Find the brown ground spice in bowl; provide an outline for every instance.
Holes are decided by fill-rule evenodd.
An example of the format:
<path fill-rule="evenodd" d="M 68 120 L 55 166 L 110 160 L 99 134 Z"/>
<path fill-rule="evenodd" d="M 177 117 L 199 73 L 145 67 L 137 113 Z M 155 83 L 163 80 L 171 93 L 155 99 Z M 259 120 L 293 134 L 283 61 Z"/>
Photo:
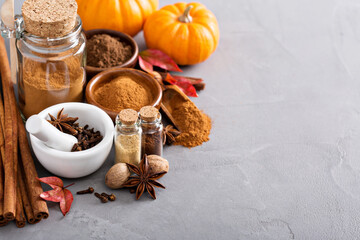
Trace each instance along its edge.
<path fill-rule="evenodd" d="M 131 46 L 117 38 L 112 37 L 106 34 L 99 34 L 91 37 L 87 42 L 87 65 L 94 67 L 105 68 L 114 67 L 122 64 L 129 60 L 133 54 L 133 50 Z"/>
<path fill-rule="evenodd" d="M 198 109 L 194 103 L 190 100 L 186 101 L 178 101 L 174 108 L 172 114 L 182 133 L 176 138 L 174 145 L 182 145 L 189 148 L 198 146 L 205 142 L 209 141 L 209 136 L 212 125 L 211 118 Z"/>
<path fill-rule="evenodd" d="M 104 84 L 97 89 L 96 90 L 94 95 L 95 97 L 95 101 L 104 107 L 114 111 L 120 111 L 124 109 L 133 109 L 139 111 L 141 107 L 145 106 L 150 104 L 153 98 L 149 89 L 144 85 L 139 83 L 135 80 L 127 76 L 120 76 Z"/>

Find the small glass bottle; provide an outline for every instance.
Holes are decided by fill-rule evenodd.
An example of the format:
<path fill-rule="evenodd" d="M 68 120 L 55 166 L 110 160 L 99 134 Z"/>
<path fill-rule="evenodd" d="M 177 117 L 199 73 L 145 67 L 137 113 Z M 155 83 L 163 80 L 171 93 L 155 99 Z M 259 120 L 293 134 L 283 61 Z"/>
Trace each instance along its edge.
<path fill-rule="evenodd" d="M 114 138 L 115 146 L 115 152 L 116 156 L 115 159 L 115 163 L 129 163 L 138 166 L 140 162 L 141 158 L 141 142 L 142 130 L 138 118 L 138 114 L 135 110 L 129 109 L 125 109 L 120 112 L 116 119 L 115 132 Z"/>
<path fill-rule="evenodd" d="M 144 154 L 151 155 L 155 155 L 162 156 L 163 148 L 163 125 L 161 121 L 161 115 L 158 110 L 154 107 L 150 106 L 145 107 L 141 108 L 140 113 L 142 133 L 142 157 Z"/>

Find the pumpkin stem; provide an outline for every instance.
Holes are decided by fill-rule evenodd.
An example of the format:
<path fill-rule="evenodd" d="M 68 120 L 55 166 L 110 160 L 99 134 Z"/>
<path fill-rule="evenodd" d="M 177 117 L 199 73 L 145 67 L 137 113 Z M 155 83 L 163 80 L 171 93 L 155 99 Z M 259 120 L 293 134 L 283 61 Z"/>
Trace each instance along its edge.
<path fill-rule="evenodd" d="M 183 14 L 184 15 L 182 15 L 177 19 L 180 21 L 184 23 L 188 23 L 192 22 L 192 17 L 190 15 L 190 11 L 193 7 L 194 6 L 190 5 L 188 6 L 187 6 Z"/>

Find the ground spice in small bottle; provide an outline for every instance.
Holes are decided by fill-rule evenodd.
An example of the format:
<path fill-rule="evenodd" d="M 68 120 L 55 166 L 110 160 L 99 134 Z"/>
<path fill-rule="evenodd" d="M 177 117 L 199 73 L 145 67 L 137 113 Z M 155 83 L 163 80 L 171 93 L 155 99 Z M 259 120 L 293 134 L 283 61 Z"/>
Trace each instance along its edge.
<path fill-rule="evenodd" d="M 140 113 L 142 133 L 142 157 L 144 154 L 151 155 L 155 155 L 162 156 L 163 148 L 163 126 L 161 120 L 161 115 L 158 110 L 154 107 L 150 106 L 145 107 L 141 108 Z"/>
<path fill-rule="evenodd" d="M 129 163 L 138 166 L 140 162 L 141 158 L 140 153 L 141 155 L 141 138 L 142 130 L 139 123 L 138 118 L 138 113 L 134 110 L 130 109 L 126 109 L 121 111 L 117 117 L 116 122 L 115 131 L 115 153 L 116 151 L 115 163 Z"/>

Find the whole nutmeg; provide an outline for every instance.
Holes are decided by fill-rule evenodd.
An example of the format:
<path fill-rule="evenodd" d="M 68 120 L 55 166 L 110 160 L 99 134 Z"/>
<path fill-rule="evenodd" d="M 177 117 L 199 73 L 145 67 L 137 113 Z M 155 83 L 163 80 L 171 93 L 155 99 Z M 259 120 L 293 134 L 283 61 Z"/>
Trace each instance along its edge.
<path fill-rule="evenodd" d="M 160 83 L 162 83 L 162 77 L 159 72 L 155 71 L 151 72 L 153 73 L 148 73 L 151 75 Z"/>
<path fill-rule="evenodd" d="M 127 163 L 118 163 L 111 167 L 110 169 L 107 173 L 105 177 L 105 183 L 108 187 L 112 189 L 116 189 L 121 188 L 123 184 L 127 181 L 130 175 L 130 172 L 126 164 Z"/>
<path fill-rule="evenodd" d="M 151 155 L 147 156 L 147 158 L 149 163 L 150 173 L 155 173 L 164 172 L 162 171 L 168 172 L 169 168 L 169 162 L 165 159 L 157 155 Z"/>

